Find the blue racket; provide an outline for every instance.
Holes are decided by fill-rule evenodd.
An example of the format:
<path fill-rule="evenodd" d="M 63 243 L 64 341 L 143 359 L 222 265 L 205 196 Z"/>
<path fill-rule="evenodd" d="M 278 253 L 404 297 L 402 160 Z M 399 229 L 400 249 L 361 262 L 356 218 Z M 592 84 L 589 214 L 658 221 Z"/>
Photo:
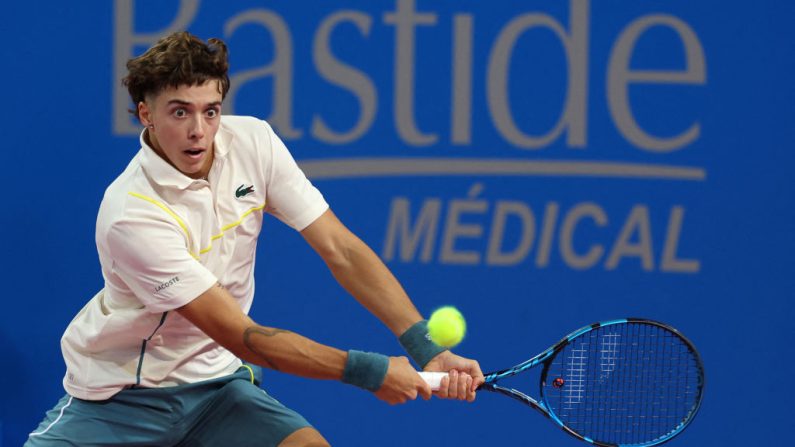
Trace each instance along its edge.
<path fill-rule="evenodd" d="M 511 368 L 487 374 L 480 390 L 503 394 L 536 409 L 574 437 L 598 446 L 655 446 L 668 441 L 680 433 L 694 418 L 700 406 L 705 382 L 703 363 L 693 344 L 677 330 L 663 323 L 645 319 L 629 318 L 596 323 L 573 332 L 540 354 Z M 500 380 L 519 374 L 539 365 L 543 366 L 540 377 L 540 398 L 536 400 L 521 391 L 499 385 Z M 437 388 L 444 373 L 421 373 L 432 388 Z"/>

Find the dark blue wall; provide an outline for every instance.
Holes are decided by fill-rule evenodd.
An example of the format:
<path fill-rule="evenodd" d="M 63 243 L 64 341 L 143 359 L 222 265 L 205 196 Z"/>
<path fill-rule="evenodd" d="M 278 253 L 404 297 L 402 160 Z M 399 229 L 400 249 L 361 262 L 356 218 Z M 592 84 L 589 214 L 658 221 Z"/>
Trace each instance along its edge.
<path fill-rule="evenodd" d="M 470 333 L 458 352 L 478 359 L 486 370 L 506 367 L 540 351 L 569 331 L 596 320 L 638 315 L 668 322 L 685 332 L 702 351 L 708 376 L 705 402 L 695 424 L 670 445 L 781 445 L 790 425 L 791 375 L 793 261 L 793 86 L 795 43 L 792 2 L 592 1 L 367 1 L 114 2 L 11 2 L 0 17 L 2 74 L 2 212 L 4 311 L 0 313 L 0 341 L 3 389 L 0 445 L 19 445 L 63 392 L 59 337 L 73 315 L 102 285 L 93 238 L 96 212 L 104 189 L 137 150 L 137 125 L 124 113 L 128 101 L 119 87 L 122 64 L 172 28 L 186 28 L 202 37 L 222 37 L 230 44 L 234 89 L 225 112 L 269 118 L 339 216 L 383 257 L 425 314 L 442 304 L 455 304 L 468 318 Z M 546 446 L 579 445 L 527 409 L 489 394 L 470 405 L 435 400 L 391 407 L 349 386 L 266 373 L 266 389 L 305 415 L 336 445 L 486 445 L 535 443 Z M 334 346 L 401 353 L 394 338 L 340 289 L 300 237 L 274 219 L 266 219 L 259 248 L 254 318 L 262 324 L 289 328 Z M 518 386 L 535 390 L 534 379 Z"/>

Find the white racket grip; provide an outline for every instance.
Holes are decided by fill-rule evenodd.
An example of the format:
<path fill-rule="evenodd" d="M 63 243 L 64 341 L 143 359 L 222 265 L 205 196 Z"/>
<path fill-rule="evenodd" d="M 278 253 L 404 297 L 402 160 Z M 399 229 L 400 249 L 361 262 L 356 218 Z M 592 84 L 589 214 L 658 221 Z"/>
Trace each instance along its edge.
<path fill-rule="evenodd" d="M 431 388 L 433 392 L 439 390 L 442 379 L 443 378 L 448 376 L 448 373 L 442 372 L 419 372 L 419 374 Z"/>

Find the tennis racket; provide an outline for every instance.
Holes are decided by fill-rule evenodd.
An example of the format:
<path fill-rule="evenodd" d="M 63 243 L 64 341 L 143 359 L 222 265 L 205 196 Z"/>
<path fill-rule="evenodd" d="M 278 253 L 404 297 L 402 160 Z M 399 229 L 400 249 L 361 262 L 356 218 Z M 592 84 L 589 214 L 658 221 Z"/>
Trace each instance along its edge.
<path fill-rule="evenodd" d="M 675 437 L 693 420 L 700 406 L 705 382 L 703 365 L 700 356 L 691 342 L 675 329 L 662 323 L 645 319 L 629 318 L 596 323 L 573 332 L 540 354 L 511 368 L 485 375 L 485 383 L 478 389 L 503 394 L 536 409 L 574 437 L 598 446 L 653 446 L 661 444 Z M 500 380 L 519 374 L 539 365 L 543 366 L 540 377 L 540 398 L 534 399 L 521 391 L 499 385 Z M 435 390 L 446 373 L 422 372 L 423 377 Z"/>

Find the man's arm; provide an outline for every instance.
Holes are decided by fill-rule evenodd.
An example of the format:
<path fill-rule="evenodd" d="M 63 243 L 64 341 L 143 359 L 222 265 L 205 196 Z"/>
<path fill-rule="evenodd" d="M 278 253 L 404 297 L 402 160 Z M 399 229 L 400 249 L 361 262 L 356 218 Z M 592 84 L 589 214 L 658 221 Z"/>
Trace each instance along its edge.
<path fill-rule="evenodd" d="M 341 380 L 347 359 L 348 353 L 338 349 L 318 343 L 291 331 L 261 326 L 244 314 L 235 300 L 220 284 L 216 284 L 198 297 L 176 311 L 220 344 L 242 359 L 268 368 L 295 375 L 311 378 Z M 416 398 L 418 394 L 427 399 L 430 395 L 430 388 L 417 375 L 405 357 L 390 357 L 387 375 L 380 389 L 375 392 L 376 396 L 390 403 L 400 403 Z"/>
<path fill-rule="evenodd" d="M 178 309 L 179 313 L 205 332 L 209 336 L 243 360 L 282 372 L 320 379 L 341 379 L 347 355 L 344 351 L 317 343 L 300 335 L 286 330 L 261 326 L 243 313 L 240 307 L 223 286 L 217 284 L 186 305 Z"/>
<path fill-rule="evenodd" d="M 375 253 L 362 241 L 343 225 L 330 209 L 301 232 L 302 236 L 325 261 L 336 280 L 362 305 L 378 318 L 398 337 L 413 325 L 420 321 L 422 317 L 398 281 Z M 437 395 L 447 398 L 474 400 L 474 391 L 483 381 L 483 375 L 477 362 L 457 356 L 445 350 L 425 366 L 425 370 L 444 371 L 450 372 L 450 379 L 445 379 Z"/>
<path fill-rule="evenodd" d="M 362 241 L 342 224 L 332 211 L 328 210 L 300 233 L 326 263 L 336 280 L 362 305 L 386 325 L 396 336 L 400 335 L 415 323 L 423 319 L 398 281 L 375 253 Z"/>

